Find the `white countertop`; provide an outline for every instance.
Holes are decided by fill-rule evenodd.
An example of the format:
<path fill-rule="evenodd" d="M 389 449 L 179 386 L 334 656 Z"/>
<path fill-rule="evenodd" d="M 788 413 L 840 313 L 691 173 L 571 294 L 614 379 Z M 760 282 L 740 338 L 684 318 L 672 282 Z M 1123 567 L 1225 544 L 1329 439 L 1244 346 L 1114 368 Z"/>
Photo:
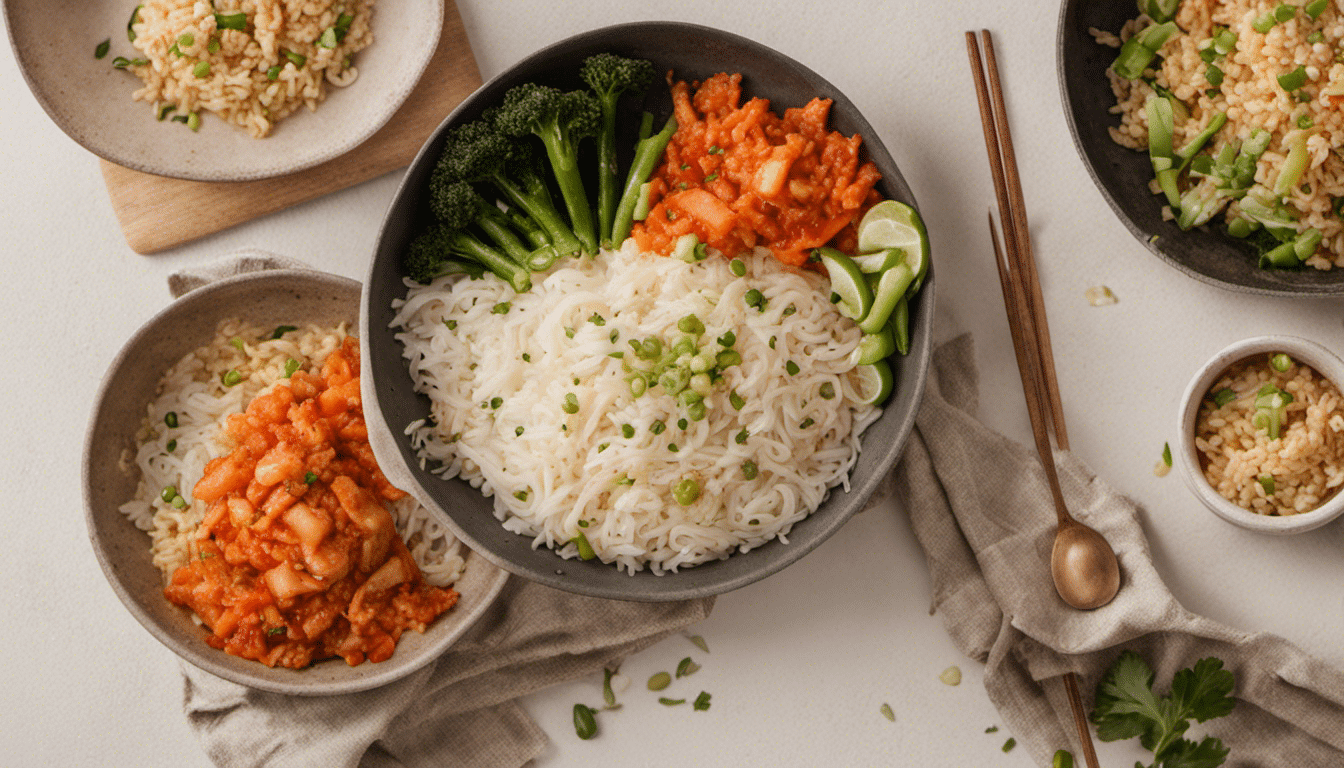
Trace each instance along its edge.
<path fill-rule="evenodd" d="M 458 3 L 483 76 L 489 78 L 531 51 L 571 34 L 615 22 L 658 18 L 694 21 L 746 35 L 795 57 L 843 90 L 864 111 L 913 188 L 931 232 L 937 269 L 937 339 L 973 332 L 982 376 L 981 418 L 1024 443 L 1030 435 L 983 218 L 993 196 L 963 39 L 966 28 L 994 31 L 1040 267 L 1073 449 L 1105 479 L 1138 502 L 1160 573 L 1186 607 L 1244 630 L 1275 631 L 1335 665 L 1344 664 L 1340 525 L 1292 538 L 1268 538 L 1231 527 L 1204 510 L 1176 477 L 1152 473 L 1164 442 L 1172 439 L 1180 391 L 1199 362 L 1232 340 L 1267 332 L 1299 334 L 1344 350 L 1344 304 L 1330 300 L 1289 300 L 1233 294 L 1187 278 L 1152 256 L 1116 219 L 1089 178 L 1066 130 L 1054 68 L 1056 4 L 856 0 L 842 5 L 688 0 L 673 4 L 595 0 L 565 8 L 535 0 L 463 0 Z M 183 718 L 177 660 L 129 615 L 108 586 L 87 544 L 79 479 L 84 428 L 101 375 L 126 337 L 170 301 L 165 276 L 243 247 L 262 247 L 359 280 L 401 173 L 395 173 L 162 254 L 141 256 L 125 245 L 95 159 L 56 128 L 27 90 L 7 45 L 0 53 L 0 248 L 7 277 L 0 390 L 15 395 L 0 412 L 3 491 L 0 642 L 6 656 L 0 749 L 4 765 L 187 767 L 209 765 Z M 712 616 L 695 629 L 711 646 L 707 656 L 676 636 L 628 660 L 623 670 L 634 682 L 622 710 L 602 715 L 602 735 L 584 743 L 573 735 L 572 703 L 600 701 L 600 675 L 529 696 L 524 703 L 552 740 L 540 766 L 783 765 L 1030 765 L 1024 750 L 1001 752 L 1008 731 L 984 732 L 1001 721 L 980 684 L 981 666 L 961 656 L 929 609 L 928 571 L 903 511 L 893 503 L 858 516 L 816 551 L 775 577 L 719 598 Z M 644 679 L 687 655 L 703 664 L 693 682 L 714 695 L 709 712 L 662 708 L 641 690 Z M 1130 746 L 1102 745 L 1098 751 L 1109 764 L 1130 765 L 1141 754 Z M 1111 287 L 1120 303 L 1092 308 L 1083 291 L 1100 283 Z M 958 688 L 942 684 L 937 675 L 955 663 L 966 675 Z M 895 723 L 878 713 L 884 701 L 895 711 Z"/>

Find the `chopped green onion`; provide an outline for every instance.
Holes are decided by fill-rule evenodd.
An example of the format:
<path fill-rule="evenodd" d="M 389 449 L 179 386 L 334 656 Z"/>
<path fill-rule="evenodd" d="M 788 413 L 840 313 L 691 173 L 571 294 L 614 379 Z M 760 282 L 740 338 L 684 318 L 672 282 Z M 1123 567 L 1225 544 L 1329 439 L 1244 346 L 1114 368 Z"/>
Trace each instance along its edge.
<path fill-rule="evenodd" d="M 1274 17 L 1277 22 L 1282 23 L 1291 20 L 1295 15 L 1296 11 L 1296 7 L 1287 3 L 1282 3 L 1273 10 Z"/>
<path fill-rule="evenodd" d="M 444 325 L 450 330 L 456 330 L 458 323 L 458 321 L 454 319 L 448 319 L 444 321 Z"/>
<path fill-rule="evenodd" d="M 687 408 L 687 413 L 693 421 L 702 421 L 707 415 L 707 408 L 703 401 L 697 401 L 690 404 Z"/>
<path fill-rule="evenodd" d="M 192 70 L 193 75 L 197 78 L 205 78 L 209 76 L 211 70 L 210 63 L 206 61 L 200 61 L 195 64 Z"/>
<path fill-rule="evenodd" d="M 735 258 L 730 261 L 729 266 L 730 272 L 737 277 L 745 276 L 746 272 L 746 264 L 740 259 Z"/>
<path fill-rule="evenodd" d="M 589 740 L 597 734 L 597 726 L 595 718 L 595 710 L 581 703 L 575 703 L 573 710 L 573 718 L 576 734 L 581 740 Z"/>
<path fill-rule="evenodd" d="M 1169 443 L 1164 443 L 1164 447 L 1162 453 L 1162 462 L 1168 467 L 1172 467 L 1172 455 Z"/>
<path fill-rule="evenodd" d="M 700 493 L 700 486 L 694 478 L 686 477 L 680 480 L 672 490 L 673 497 L 680 506 L 688 506 L 695 502 L 698 498 Z M 678 677 L 681 676 L 679 671 Z"/>
<path fill-rule="evenodd" d="M 741 467 L 744 478 L 748 480 L 754 479 L 758 474 L 758 468 L 754 461 L 750 460 L 747 460 L 742 463 Z"/>
<path fill-rule="evenodd" d="M 819 388 L 819 396 L 823 399 L 827 400 L 834 399 L 836 395 L 834 386 L 832 382 L 827 381 L 822 383 Z"/>
<path fill-rule="evenodd" d="M 605 326 L 605 319 L 599 314 L 595 312 L 590 316 L 589 321 L 598 326 Z"/>
<path fill-rule="evenodd" d="M 1254 30 L 1263 34 L 1268 33 L 1277 23 L 1272 10 L 1263 14 L 1252 21 L 1251 25 Z"/>
<path fill-rule="evenodd" d="M 266 70 L 266 75 L 267 79 L 273 81 L 277 80 L 282 69 L 280 65 L 273 65 Z"/>
<path fill-rule="evenodd" d="M 284 369 L 284 374 L 283 378 L 291 378 L 294 373 L 298 370 L 301 365 L 299 361 L 293 358 L 289 358 L 286 363 Z"/>
<path fill-rule="evenodd" d="M 1275 492 L 1275 481 L 1273 475 L 1265 474 L 1259 476 L 1256 478 L 1266 495 L 1272 496 Z"/>
<path fill-rule="evenodd" d="M 705 653 L 709 653 L 709 649 L 707 644 L 703 637 L 699 635 L 688 635 L 687 639 L 699 648 Z"/>
<path fill-rule="evenodd" d="M 1329 4 L 1329 0 L 1312 0 L 1303 7 L 1305 12 L 1313 21 L 1317 18 L 1325 11 Z"/>
<path fill-rule="evenodd" d="M 666 672 L 660 672 L 651 676 L 647 682 L 647 689 L 653 691 L 659 691 L 668 687 L 672 681 L 671 675 Z"/>
<path fill-rule="evenodd" d="M 683 698 L 679 699 L 674 699 L 666 697 L 659 697 L 658 702 L 666 706 L 674 706 L 684 704 L 687 700 Z"/>
<path fill-rule="evenodd" d="M 595 553 L 590 543 L 584 534 L 580 532 L 571 540 L 575 545 L 581 560 L 591 560 L 596 557 Z"/>
<path fill-rule="evenodd" d="M 503 398 L 498 396 L 494 396 L 490 401 L 490 407 L 493 409 L 497 409 L 502 406 L 503 402 Z"/>
<path fill-rule="evenodd" d="M 157 118 L 160 122 L 166 119 L 168 115 L 176 109 L 175 104 L 164 104 L 159 107 Z"/>
<path fill-rule="evenodd" d="M 177 439 L 172 439 L 166 444 L 165 449 L 167 453 L 172 453 L 176 450 L 177 444 Z"/>
<path fill-rule="evenodd" d="M 1304 130 L 1309 129 L 1314 126 L 1314 121 L 1310 114 L 1304 114 L 1299 116 L 1296 122 L 1297 128 Z"/>
<path fill-rule="evenodd" d="M 491 312 L 493 314 L 507 314 L 511 307 L 511 302 L 499 302 L 492 307 Z"/>
<path fill-rule="evenodd" d="M 346 13 L 341 13 L 338 17 L 335 23 L 334 30 L 336 36 L 337 42 L 342 42 L 348 33 L 353 21 L 353 15 Z"/>
<path fill-rule="evenodd" d="M 188 502 L 180 495 L 175 495 L 171 502 L 172 506 L 178 509 L 182 509 L 188 507 Z"/>
<path fill-rule="evenodd" d="M 729 392 L 729 401 L 734 410 L 740 411 L 745 405 L 745 399 L 737 393 L 735 389 Z"/>
<path fill-rule="evenodd" d="M 528 497 L 528 494 L 526 490 L 517 491 L 513 494 L 514 498 L 520 501 L 526 501 Z"/>
<path fill-rule="evenodd" d="M 1305 69 L 1305 65 L 1300 65 L 1295 69 L 1277 77 L 1277 81 L 1284 90 L 1290 92 L 1295 91 L 1303 87 L 1307 81 L 1307 74 Z"/>
<path fill-rule="evenodd" d="M 670 443 L 668 446 L 668 450 L 674 453 L 679 452 L 679 447 L 674 443 Z"/>
<path fill-rule="evenodd" d="M 628 424 L 624 424 L 621 429 L 624 437 L 628 439 L 634 437 L 636 429 L 632 425 Z"/>
<path fill-rule="evenodd" d="M 796 375 L 800 372 L 800 367 L 794 361 L 790 360 L 786 364 L 786 370 L 791 376 Z"/>
<path fill-rule="evenodd" d="M 276 340 L 281 338 L 286 333 L 298 330 L 297 326 L 289 325 L 280 325 L 273 330 L 269 337 L 270 340 Z"/>
<path fill-rule="evenodd" d="M 1205 73 L 1206 79 L 1210 86 L 1217 87 L 1221 86 L 1224 80 L 1224 74 L 1222 69 L 1211 63 L 1207 68 Z"/>
<path fill-rule="evenodd" d="M 310 485 L 317 481 L 318 477 L 313 471 L 309 471 L 305 474 L 304 481 L 305 483 Z"/>
<path fill-rule="evenodd" d="M 1282 353 L 1277 353 L 1270 360 L 1270 364 L 1273 369 L 1279 372 L 1285 372 L 1291 368 L 1293 364 L 1293 360 L 1289 355 Z"/>
<path fill-rule="evenodd" d="M 755 308 L 759 311 L 763 311 L 767 302 L 762 292 L 754 288 L 748 290 L 744 295 L 744 300 L 747 306 Z"/>
<path fill-rule="evenodd" d="M 662 434 L 666 428 L 666 424 L 660 420 L 655 420 L 650 426 L 650 432 L 656 435 Z"/>
<path fill-rule="evenodd" d="M 718 173 L 712 173 L 704 178 L 704 183 L 709 183 L 715 181 L 718 177 Z"/>
<path fill-rule="evenodd" d="M 890 721 L 895 722 L 896 718 L 893 710 L 889 703 L 884 703 L 880 706 L 879 711 L 884 717 Z"/>
<path fill-rule="evenodd" d="M 678 678 L 689 676 L 702 668 L 693 661 L 691 657 L 685 657 L 678 664 L 675 675 Z"/>
<path fill-rule="evenodd" d="M 564 402 L 561 409 L 568 414 L 576 414 L 579 410 L 579 405 L 577 397 L 574 393 L 567 393 L 564 398 Z"/>
<path fill-rule="evenodd" d="M 678 428 L 684 431 L 688 428 L 688 421 L 684 418 L 680 418 L 677 423 Z"/>
<path fill-rule="evenodd" d="M 705 327 L 696 315 L 691 314 L 683 317 L 678 321 L 677 326 L 680 331 L 690 334 L 699 335 L 704 333 Z"/>
<path fill-rule="evenodd" d="M 200 127 L 200 117 L 198 112 L 192 112 L 187 115 L 186 124 L 189 129 L 194 132 L 198 131 Z"/>
<path fill-rule="evenodd" d="M 748 429 L 744 428 L 736 434 L 734 439 L 737 444 L 745 444 L 745 443 L 749 437 Z"/>
<path fill-rule="evenodd" d="M 692 706 L 695 711 L 704 711 L 709 709 L 711 696 L 709 693 L 702 691 L 693 702 Z"/>
<path fill-rule="evenodd" d="M 184 48 L 188 48 L 195 44 L 194 35 L 187 33 L 182 33 L 177 40 L 177 45 Z"/>
<path fill-rule="evenodd" d="M 1309 34 L 1305 40 L 1312 45 L 1324 42 L 1324 34 L 1318 30 Z"/>
<path fill-rule="evenodd" d="M 731 347 L 735 345 L 736 339 L 736 335 L 732 330 L 728 330 L 716 340 L 722 347 Z"/>
<path fill-rule="evenodd" d="M 242 381 L 242 376 L 240 372 L 235 369 L 231 369 L 221 376 L 221 381 L 225 387 L 230 387 L 234 386 Z"/>
<path fill-rule="evenodd" d="M 298 68 L 302 68 L 306 62 L 306 57 L 297 53 L 289 51 L 282 51 L 283 55 Z"/>
<path fill-rule="evenodd" d="M 815 424 L 815 421 L 811 417 L 807 417 L 804 421 L 800 423 L 799 428 L 802 429 L 806 429 Z"/>
<path fill-rule="evenodd" d="M 110 38 L 98 43 L 94 53 L 95 59 L 100 60 L 106 56 L 110 49 Z"/>
<path fill-rule="evenodd" d="M 515 436 L 521 436 L 525 431 L 524 427 L 520 425 L 520 426 L 516 427 L 515 432 Z"/>
<path fill-rule="evenodd" d="M 217 28 L 222 29 L 230 29 L 242 31 L 246 31 L 247 18 L 245 13 L 241 12 L 228 14 L 214 13 Z"/>
<path fill-rule="evenodd" d="M 133 29 L 134 24 L 139 23 L 139 13 L 143 5 L 136 5 L 129 19 L 127 26 L 127 36 L 129 42 L 134 42 L 137 36 Z"/>
<path fill-rule="evenodd" d="M 230 339 L 228 343 L 232 346 L 240 351 L 245 351 L 245 344 L 243 340 L 239 337 L 235 337 Z"/>
<path fill-rule="evenodd" d="M 1016 742 L 1014 738 L 1010 737 L 1005 742 L 1002 747 L 1002 751 L 1005 753 L 1009 752 L 1016 746 Z"/>
<path fill-rule="evenodd" d="M 635 375 L 629 381 L 629 387 L 632 397 L 639 398 L 647 391 L 648 381 L 641 375 Z"/>
<path fill-rule="evenodd" d="M 324 30 L 320 36 L 316 44 L 320 47 L 328 49 L 334 49 L 338 43 L 335 28 L 331 27 Z"/>
<path fill-rule="evenodd" d="M 114 58 L 112 63 L 114 68 L 123 69 L 132 66 L 143 66 L 149 63 L 147 59 L 142 58 L 128 59 L 119 56 Z"/>
<path fill-rule="evenodd" d="M 172 485 L 167 485 L 162 490 L 160 496 L 165 503 L 170 503 L 178 494 L 176 487 Z"/>
<path fill-rule="evenodd" d="M 169 428 L 177 428 L 179 423 L 177 413 L 170 411 L 165 414 L 164 421 Z"/>

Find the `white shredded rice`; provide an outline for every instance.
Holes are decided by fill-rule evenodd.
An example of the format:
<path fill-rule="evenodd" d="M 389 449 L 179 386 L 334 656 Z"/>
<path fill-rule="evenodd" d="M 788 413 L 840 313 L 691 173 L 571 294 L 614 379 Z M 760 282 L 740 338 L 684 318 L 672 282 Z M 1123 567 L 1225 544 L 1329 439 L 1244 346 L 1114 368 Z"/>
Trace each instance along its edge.
<path fill-rule="evenodd" d="M 407 297 L 394 303 L 395 321 L 416 390 L 430 395 L 432 416 L 406 428 L 423 465 L 445 478 L 461 477 L 491 498 L 502 525 L 568 557 L 579 556 L 574 540 L 582 533 L 598 558 L 633 574 L 647 567 L 658 574 L 747 551 L 787 532 L 821 503 L 831 487 L 847 484 L 863 430 L 881 414 L 876 406 L 862 404 L 851 358 L 862 332 L 830 303 L 828 282 L 819 274 L 783 266 L 764 249 L 742 256 L 747 275 L 733 276 L 728 260 L 715 255 L 697 264 L 638 252 L 631 239 L 621 251 L 562 261 L 546 273 L 533 274 L 533 289 L 519 295 L 491 274 L 476 280 L 450 275 L 425 286 L 407 280 Z M 628 383 L 630 365 L 648 367 L 636 358 L 628 342 L 657 336 L 667 350 L 682 335 L 677 321 L 694 313 L 704 325 L 701 348 L 719 349 L 717 338 L 732 330 L 742 363 L 728 367 L 706 398 L 707 417 L 678 426 L 687 410 L 658 386 L 635 398 Z M 700 487 L 699 497 L 686 507 L 674 500 L 672 489 L 688 477 Z M 768 299 L 762 312 L 746 304 L 743 296 L 754 287 Z M 760 471 L 754 479 L 745 478 L 742 465 L 750 460 Z M 571 393 L 580 407 L 572 415 L 561 407 Z M 734 409 L 732 392 L 745 403 Z"/>

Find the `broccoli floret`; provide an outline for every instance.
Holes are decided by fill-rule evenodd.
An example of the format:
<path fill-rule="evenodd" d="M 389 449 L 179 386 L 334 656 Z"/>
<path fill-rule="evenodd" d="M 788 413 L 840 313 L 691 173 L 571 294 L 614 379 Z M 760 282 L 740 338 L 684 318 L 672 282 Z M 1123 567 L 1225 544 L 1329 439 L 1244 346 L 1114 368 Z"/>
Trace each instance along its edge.
<path fill-rule="evenodd" d="M 599 165 L 597 203 L 598 234 L 605 248 L 620 245 L 613 242 L 612 232 L 619 191 L 617 152 L 615 147 L 617 107 L 620 97 L 626 93 L 642 94 L 654 78 L 655 70 L 653 63 L 643 59 L 632 59 L 609 53 L 600 53 L 585 59 L 580 69 L 580 77 L 595 93 L 600 103 L 602 123 L 597 138 Z"/>
<path fill-rule="evenodd" d="M 490 242 L 516 263 L 531 270 L 547 269 L 558 257 L 555 249 L 546 243 L 529 248 L 514 230 L 512 222 L 497 205 L 481 196 L 468 182 L 459 180 L 450 182 L 441 179 L 431 186 L 430 203 L 431 212 L 441 222 L 454 229 L 478 228 Z"/>
<path fill-rule="evenodd" d="M 432 174 L 429 185 L 431 200 L 446 195 L 442 190 L 458 181 L 490 183 L 513 206 L 532 220 L 545 234 L 559 257 L 579 253 L 583 246 L 555 206 L 542 173 L 539 159 L 529 145 L 517 142 L 501 133 L 488 119 L 462 124 L 448 132 L 441 155 Z"/>
<path fill-rule="evenodd" d="M 407 275 L 418 282 L 427 283 L 442 275 L 462 272 L 478 276 L 488 269 L 509 284 L 518 294 L 530 290 L 531 282 L 528 270 L 510 259 L 502 252 L 483 242 L 466 230 L 458 229 L 441 223 L 433 225 L 412 242 L 405 257 L 404 265 Z"/>
<path fill-rule="evenodd" d="M 579 143 L 585 138 L 597 136 L 601 123 L 601 109 L 597 97 L 587 91 L 565 91 L 534 83 L 525 83 L 508 91 L 492 119 L 504 134 L 515 137 L 534 135 L 541 139 L 568 212 L 572 230 L 588 253 L 597 253 L 598 243 L 590 205 L 583 185 L 578 158 Z"/>
<path fill-rule="evenodd" d="M 411 279 L 423 284 L 428 284 L 438 277 L 450 274 L 468 274 L 473 280 L 483 276 L 485 268 L 477 262 L 459 260 L 451 257 L 447 241 L 447 235 L 451 230 L 441 226 L 434 226 L 418 236 L 410 243 L 403 258 L 403 270 Z"/>

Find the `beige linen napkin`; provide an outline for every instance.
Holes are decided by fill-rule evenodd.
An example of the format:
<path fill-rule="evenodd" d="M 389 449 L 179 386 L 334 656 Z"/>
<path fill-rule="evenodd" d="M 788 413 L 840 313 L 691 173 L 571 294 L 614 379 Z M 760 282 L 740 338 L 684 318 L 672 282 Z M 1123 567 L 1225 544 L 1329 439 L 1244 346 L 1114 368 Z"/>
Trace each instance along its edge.
<path fill-rule="evenodd" d="M 403 679 L 371 691 L 328 697 L 297 697 L 258 691 L 230 682 L 183 662 L 185 712 L 209 758 L 222 768 L 393 768 L 518 768 L 539 755 L 547 739 L 515 699 L 542 688 L 599 671 L 710 615 L 714 598 L 671 603 L 637 603 L 582 597 L 510 577 L 496 602 L 441 658 Z M 256 250 L 238 251 L 219 263 L 174 274 L 168 280 L 174 297 L 213 281 L 255 270 L 310 267 L 304 263 Z"/>
<path fill-rule="evenodd" d="M 914 433 L 894 473 L 895 491 L 908 511 L 932 573 L 934 605 L 956 645 L 971 658 L 985 663 L 984 685 L 1008 728 L 1039 764 L 1048 765 L 1056 748 L 1070 748 L 1081 767 L 1082 757 L 1062 679 L 1068 670 L 1078 673 L 1084 702 L 1090 712 L 1096 683 L 1122 650 L 1132 649 L 1145 658 L 1156 673 L 1156 690 L 1165 694 L 1174 672 L 1208 656 L 1217 656 L 1236 677 L 1236 705 L 1231 714 L 1200 727 L 1230 747 L 1228 766 L 1344 766 L 1344 673 L 1274 635 L 1242 632 L 1189 612 L 1176 602 L 1155 570 L 1134 504 L 1100 481 L 1078 458 L 1067 452 L 1056 453 L 1062 487 L 1072 513 L 1107 536 L 1120 558 L 1123 587 L 1113 603 L 1091 612 L 1072 610 L 1056 595 L 1047 569 L 1056 516 L 1036 453 L 992 431 L 976 420 L 978 385 L 970 336 L 962 336 L 938 348 Z"/>

